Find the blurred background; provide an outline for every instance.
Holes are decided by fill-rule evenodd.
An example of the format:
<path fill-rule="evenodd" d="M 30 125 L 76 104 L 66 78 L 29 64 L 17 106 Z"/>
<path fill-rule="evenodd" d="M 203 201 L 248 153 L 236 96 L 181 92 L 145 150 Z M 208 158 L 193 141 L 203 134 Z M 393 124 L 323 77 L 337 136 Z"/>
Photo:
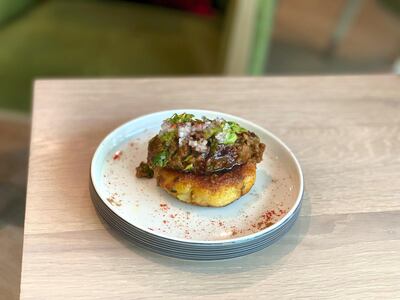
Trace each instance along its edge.
<path fill-rule="evenodd" d="M 0 283 L 0 299 L 17 299 L 19 294 L 20 269 L 28 150 L 30 126 L 30 115 L 33 81 L 37 78 L 179 76 L 259 76 L 400 73 L 400 1 L 395 0 L 152 0 L 0 0 Z"/>

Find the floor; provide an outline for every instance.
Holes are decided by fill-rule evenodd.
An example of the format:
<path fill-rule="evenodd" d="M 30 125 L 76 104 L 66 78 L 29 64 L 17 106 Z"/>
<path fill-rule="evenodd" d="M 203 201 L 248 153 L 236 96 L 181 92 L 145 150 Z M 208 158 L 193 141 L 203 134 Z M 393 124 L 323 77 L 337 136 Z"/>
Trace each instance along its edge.
<path fill-rule="evenodd" d="M 0 246 L 0 300 L 13 300 L 19 298 L 19 293 L 20 273 L 22 249 L 23 225 L 25 206 L 25 199 L 28 155 L 28 149 L 30 129 L 29 117 L 9 113 L 5 114 L 0 112 Z"/>
<path fill-rule="evenodd" d="M 288 43 L 275 41 L 271 46 L 269 64 L 266 69 L 266 73 L 270 76 L 289 75 L 313 75 L 336 74 L 354 74 L 377 73 L 385 73 L 392 72 L 394 68 L 394 62 L 381 58 L 371 59 L 367 61 L 355 61 L 347 58 L 334 56 L 332 57 L 324 55 L 319 51 L 305 47 L 298 46 L 294 46 Z"/>
<path fill-rule="evenodd" d="M 360 2 L 358 8 L 349 23 L 349 27 L 340 34 L 341 39 L 333 39 L 334 34 L 337 30 L 343 13 L 347 10 L 345 5 L 355 1 L 341 0 L 324 1 L 316 0 L 298 1 L 280 0 L 275 18 L 272 42 L 268 66 L 266 71 L 268 75 L 295 74 L 348 74 L 392 72 L 395 62 L 400 56 L 400 7 L 396 10 L 390 10 L 386 2 L 395 2 L 391 0 L 364 0 Z"/>
<path fill-rule="evenodd" d="M 364 0 L 360 1 L 340 0 L 325 1 L 317 0 L 294 1 L 288 0 L 280 0 L 275 17 L 273 36 L 275 40 L 288 44 L 300 46 L 323 54 L 332 56 L 350 61 L 355 61 L 360 64 L 370 61 L 382 60 L 393 61 L 398 58 L 400 47 L 400 4 L 397 9 L 391 9 L 383 3 L 391 2 L 395 4 L 395 0 Z M 343 26 L 343 15 L 348 11 L 348 4 L 358 2 L 355 10 L 345 22 L 349 26 Z"/>

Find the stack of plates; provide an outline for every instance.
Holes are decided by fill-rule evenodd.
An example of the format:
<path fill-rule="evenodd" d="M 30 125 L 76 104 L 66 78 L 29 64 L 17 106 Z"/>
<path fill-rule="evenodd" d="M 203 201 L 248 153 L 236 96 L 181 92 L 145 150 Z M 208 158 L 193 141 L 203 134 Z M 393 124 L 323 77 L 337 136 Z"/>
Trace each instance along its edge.
<path fill-rule="evenodd" d="M 233 258 L 253 253 L 270 245 L 287 232 L 296 220 L 300 210 L 303 191 L 303 178 L 300 166 L 293 154 L 279 139 L 264 129 L 246 120 L 233 116 L 217 112 L 197 110 L 175 110 L 156 113 L 133 120 L 116 129 L 103 140 L 94 154 L 91 167 L 91 193 L 93 202 L 100 216 L 112 227 L 138 246 L 160 254 L 184 259 L 201 260 L 213 260 Z M 198 117 L 205 116 L 209 118 L 221 117 L 228 120 L 236 121 L 244 127 L 256 133 L 267 146 L 263 161 L 257 165 L 257 177 L 255 185 L 249 193 L 228 206 L 220 208 L 199 207 L 183 203 L 173 198 L 157 187 L 155 179 L 136 179 L 134 170 L 147 156 L 147 141 L 157 133 L 163 120 L 175 113 L 185 112 L 191 113 Z"/>

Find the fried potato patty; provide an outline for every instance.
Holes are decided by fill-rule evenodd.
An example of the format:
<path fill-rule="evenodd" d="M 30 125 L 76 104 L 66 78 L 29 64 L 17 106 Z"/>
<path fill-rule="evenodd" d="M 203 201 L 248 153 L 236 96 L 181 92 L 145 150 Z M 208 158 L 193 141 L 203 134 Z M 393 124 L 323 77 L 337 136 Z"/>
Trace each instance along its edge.
<path fill-rule="evenodd" d="M 243 165 L 235 167 L 231 170 L 220 174 L 204 175 L 198 175 L 189 173 L 185 173 L 165 168 L 158 169 L 155 174 L 158 185 L 174 197 L 184 202 L 201 206 L 205 206 L 220 207 L 228 205 L 239 198 L 243 195 L 249 192 L 255 181 L 256 177 L 256 167 L 255 163 L 247 163 Z"/>

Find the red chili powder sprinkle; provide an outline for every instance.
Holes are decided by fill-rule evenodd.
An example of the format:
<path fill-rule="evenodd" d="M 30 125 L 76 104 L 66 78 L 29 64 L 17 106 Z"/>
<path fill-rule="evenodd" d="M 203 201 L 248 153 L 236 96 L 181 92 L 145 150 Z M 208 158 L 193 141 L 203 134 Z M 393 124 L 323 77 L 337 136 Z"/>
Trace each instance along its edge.
<path fill-rule="evenodd" d="M 233 227 L 232 225 L 231 230 L 232 235 L 237 235 L 238 231 L 236 227 L 234 225 Z"/>
<path fill-rule="evenodd" d="M 264 229 L 272 225 L 273 223 L 271 222 L 261 221 L 257 223 L 257 229 L 260 230 Z"/>
<path fill-rule="evenodd" d="M 266 228 L 270 226 L 274 223 L 273 221 L 274 217 L 278 216 L 278 217 L 283 215 L 286 211 L 280 208 L 278 212 L 273 209 L 272 210 L 264 212 L 260 217 L 260 219 L 257 223 L 251 224 L 251 227 L 256 228 L 259 230 L 265 229 Z"/>
<path fill-rule="evenodd" d="M 160 206 L 161 209 L 165 211 L 169 210 L 171 208 L 166 204 L 161 203 Z"/>
<path fill-rule="evenodd" d="M 113 160 L 118 160 L 121 156 L 123 153 L 121 150 L 118 150 L 113 156 Z"/>
<path fill-rule="evenodd" d="M 163 220 L 163 223 L 165 224 L 169 223 L 165 220 Z"/>

